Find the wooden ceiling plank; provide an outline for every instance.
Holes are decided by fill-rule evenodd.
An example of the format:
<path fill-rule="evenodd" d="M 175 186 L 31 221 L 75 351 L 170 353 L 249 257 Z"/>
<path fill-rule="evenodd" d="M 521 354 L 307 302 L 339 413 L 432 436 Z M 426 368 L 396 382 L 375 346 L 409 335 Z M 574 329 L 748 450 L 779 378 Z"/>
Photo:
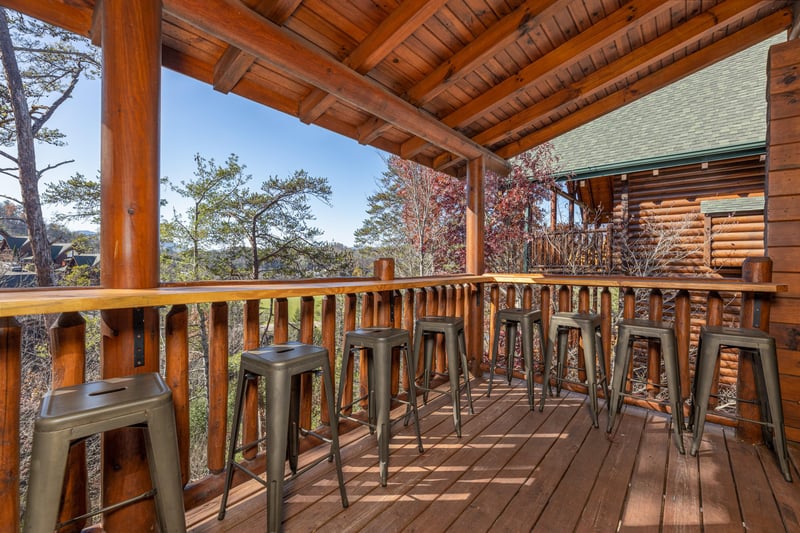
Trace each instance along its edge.
<path fill-rule="evenodd" d="M 441 64 L 422 80 L 406 92 L 406 99 L 417 105 L 423 105 L 451 86 L 506 46 L 522 37 L 539 24 L 540 21 L 552 15 L 567 4 L 569 0 L 528 0 L 513 12 L 499 20 L 449 59 Z"/>
<path fill-rule="evenodd" d="M 2 7 L 7 8 L 62 28 L 85 37 L 89 37 L 92 24 L 93 10 L 94 3 L 87 0 L 35 2 L 28 0 L 2 0 Z"/>
<path fill-rule="evenodd" d="M 371 70 L 412 34 L 444 4 L 447 0 L 405 0 L 373 31 L 353 50 L 343 62 L 347 66 L 361 74 L 365 74 Z M 325 97 L 325 92 L 315 88 L 300 104 L 300 119 L 306 123 L 311 123 L 321 116 L 336 100 L 332 97 Z"/>
<path fill-rule="evenodd" d="M 321 89 L 365 112 L 377 116 L 410 134 L 425 138 L 428 142 L 467 159 L 483 157 L 492 169 L 503 173 L 508 171 L 508 164 L 489 150 L 477 144 L 462 134 L 446 126 L 425 111 L 415 107 L 377 83 L 360 75 L 307 42 L 248 9 L 238 0 L 164 0 L 164 9 L 172 15 L 297 77 L 310 85 Z"/>
<path fill-rule="evenodd" d="M 497 154 L 508 159 L 608 113 L 724 59 L 759 43 L 789 27 L 792 20 L 791 9 L 784 8 L 747 27 L 742 29 L 663 68 L 633 83 L 622 90 L 617 91 L 586 106 L 557 121 L 497 150 Z"/>
<path fill-rule="evenodd" d="M 508 78 L 447 116 L 443 120 L 446 124 L 456 127 L 462 127 L 490 109 L 500 105 L 518 93 L 536 84 L 545 77 L 564 67 L 565 60 L 574 63 L 580 58 L 588 55 L 627 32 L 633 22 L 645 20 L 654 17 L 679 3 L 672 0 L 665 2 L 653 2 L 649 0 L 634 0 L 613 12 L 608 16 L 545 55 L 516 74 Z"/>
<path fill-rule="evenodd" d="M 229 46 L 223 53 L 214 68 L 214 75 L 213 86 L 215 90 L 226 94 L 231 91 L 244 76 L 255 61 L 255 57 L 235 47 Z M 261 0 L 252 6 L 253 10 L 271 20 L 281 26 L 294 12 L 303 0 Z"/>
<path fill-rule="evenodd" d="M 582 79 L 566 86 L 555 93 L 473 137 L 476 142 L 483 145 L 490 145 L 544 118 L 564 106 L 575 103 L 622 80 L 649 64 L 657 62 L 694 41 L 710 34 L 727 24 L 732 19 L 760 9 L 766 2 L 747 2 L 728 0 L 692 18 L 671 31 L 640 47 L 588 75 Z"/>

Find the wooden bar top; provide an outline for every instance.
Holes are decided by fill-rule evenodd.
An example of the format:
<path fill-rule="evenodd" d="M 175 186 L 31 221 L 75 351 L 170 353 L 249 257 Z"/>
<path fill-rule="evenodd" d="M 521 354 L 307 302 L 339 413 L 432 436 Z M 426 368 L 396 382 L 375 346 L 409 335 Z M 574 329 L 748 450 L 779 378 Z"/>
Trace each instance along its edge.
<path fill-rule="evenodd" d="M 327 295 L 366 292 L 376 292 L 444 285 L 476 283 L 528 283 L 544 285 L 560 285 L 632 288 L 684 289 L 692 290 L 773 293 L 788 291 L 787 285 L 774 283 L 759 283 L 707 278 L 645 278 L 618 276 L 571 276 L 532 274 L 485 274 L 411 278 L 382 281 L 375 278 L 346 278 L 307 280 L 265 281 L 219 281 L 164 285 L 156 288 L 138 289 L 112 289 L 95 287 L 77 288 L 44 288 L 0 290 L 0 317 L 82 311 L 129 308 L 228 301 Z"/>

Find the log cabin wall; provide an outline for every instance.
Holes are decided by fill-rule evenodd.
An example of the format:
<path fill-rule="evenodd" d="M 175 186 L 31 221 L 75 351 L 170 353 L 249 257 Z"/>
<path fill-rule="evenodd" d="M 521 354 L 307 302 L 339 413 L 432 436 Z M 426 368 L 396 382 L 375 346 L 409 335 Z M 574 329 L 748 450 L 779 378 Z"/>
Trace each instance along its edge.
<path fill-rule="evenodd" d="M 770 47 L 768 73 L 768 130 L 767 134 L 768 156 L 768 171 L 766 205 L 768 223 L 767 240 L 767 253 L 773 261 L 773 281 L 789 285 L 788 292 L 780 293 L 772 307 L 770 332 L 777 338 L 784 412 L 787 438 L 800 442 L 800 338 L 800 240 L 798 233 L 800 218 L 800 103 L 797 96 L 800 91 L 800 42 L 796 39 Z"/>
<path fill-rule="evenodd" d="M 651 257 L 656 247 L 674 239 L 674 243 L 660 259 L 671 258 L 659 275 L 741 278 L 741 265 L 746 258 L 764 256 L 764 226 L 763 203 L 765 171 L 764 156 L 755 155 L 745 157 L 636 172 L 613 177 L 613 208 L 611 220 L 613 227 L 612 257 L 614 273 L 627 274 L 622 258 L 629 259 L 635 253 Z M 738 355 L 733 352 L 723 353 L 720 374 L 721 383 L 733 386 L 736 382 Z M 740 309 L 739 298 L 723 294 L 724 313 L 722 322 L 726 325 L 738 325 Z M 699 327 L 705 321 L 703 298 L 691 302 L 695 317 L 692 329 L 692 344 L 696 345 Z M 670 319 L 669 307 L 665 312 L 665 318 Z"/>

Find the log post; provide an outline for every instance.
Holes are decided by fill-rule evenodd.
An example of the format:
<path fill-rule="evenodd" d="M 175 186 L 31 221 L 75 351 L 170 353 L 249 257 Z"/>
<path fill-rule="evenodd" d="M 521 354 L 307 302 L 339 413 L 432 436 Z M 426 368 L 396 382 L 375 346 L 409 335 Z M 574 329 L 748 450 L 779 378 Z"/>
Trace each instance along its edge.
<path fill-rule="evenodd" d="M 635 318 L 636 314 L 636 294 L 634 289 L 626 287 L 623 298 L 623 317 L 627 320 Z M 633 374 L 633 356 L 629 360 L 628 368 L 626 369 L 627 377 L 625 388 L 625 393 L 631 393 L 633 388 L 632 382 Z"/>
<path fill-rule="evenodd" d="M 690 293 L 686 290 L 680 290 L 676 296 L 675 311 L 675 320 L 676 346 L 678 359 L 680 370 L 680 379 L 682 395 L 686 398 L 690 392 L 690 376 L 689 359 L 691 328 L 691 308 Z"/>
<path fill-rule="evenodd" d="M 357 301 L 357 295 L 351 293 L 344 296 L 344 305 L 343 328 L 344 332 L 356 329 Z M 342 405 L 349 405 L 353 403 L 354 377 L 354 358 L 350 357 L 347 368 L 341 368 L 339 379 L 345 380 L 344 397 L 342 400 Z M 349 416 L 352 412 L 352 408 L 348 408 L 343 412 Z M 349 348 L 344 345 L 343 349 Z"/>
<path fill-rule="evenodd" d="M 173 401 L 175 412 L 176 428 L 183 485 L 187 484 L 190 478 L 189 431 L 189 356 L 188 333 L 188 309 L 186 305 L 181 304 L 173 306 L 167 314 L 165 322 L 166 380 L 173 393 Z"/>
<path fill-rule="evenodd" d="M 746 418 L 757 420 L 761 419 L 757 401 L 758 393 L 756 389 L 753 356 L 752 352 L 741 349 L 738 363 L 737 394 L 741 399 L 756 402 L 754 403 L 738 402 L 738 410 L 740 415 Z M 754 293 L 743 293 L 740 320 L 741 327 L 759 329 L 769 333 L 770 313 L 770 302 L 767 296 Z M 742 264 L 742 276 L 744 282 L 772 282 L 772 260 L 768 257 L 749 257 Z M 760 442 L 762 438 L 761 427 L 757 424 L 741 421 L 737 424 L 737 437 L 750 442 Z"/>
<path fill-rule="evenodd" d="M 242 437 L 242 442 L 247 443 L 256 441 L 259 437 L 258 428 L 258 380 L 246 380 Z M 259 314 L 260 300 L 249 300 L 244 302 L 243 330 L 243 350 L 246 351 L 258 348 L 260 341 L 260 319 Z M 257 446 L 251 446 L 243 451 L 243 458 L 250 460 L 254 459 L 257 454 Z"/>
<path fill-rule="evenodd" d="M 401 327 L 409 332 L 409 338 L 413 344 L 414 332 L 414 310 L 415 306 L 414 289 L 407 289 L 403 292 L 402 311 L 402 323 Z M 404 390 L 408 391 L 410 385 L 408 376 L 416 376 L 416 369 L 408 369 L 407 375 L 404 375 L 403 380 L 403 386 Z M 413 350 L 413 345 L 408 347 L 408 350 Z"/>
<path fill-rule="evenodd" d="M 710 326 L 718 326 L 722 324 L 723 312 L 723 302 L 721 297 L 717 291 L 710 291 L 707 296 L 707 311 L 706 324 Z M 714 395 L 718 394 L 720 363 L 720 359 L 718 356 L 715 366 L 712 383 L 711 394 L 712 395 L 709 399 L 709 405 L 714 407 L 718 404 L 717 399 Z"/>
<path fill-rule="evenodd" d="M 0 523 L 19 531 L 20 505 L 20 415 L 21 381 L 21 327 L 15 317 L 2 317 L 0 321 L 0 419 L 0 428 L 2 432 L 0 440 L 0 471 L 4 473 L 0 478 Z"/>
<path fill-rule="evenodd" d="M 607 375 L 606 378 L 610 384 L 612 345 L 611 341 L 612 317 L 611 293 L 608 287 L 604 287 L 600 296 L 600 305 L 602 324 L 601 330 L 603 350 Z"/>
<path fill-rule="evenodd" d="M 311 373 L 303 373 L 300 377 L 300 416 L 299 423 L 301 427 L 307 428 L 311 428 L 313 401 L 313 382 Z M 311 297 L 305 296 L 301 298 L 300 315 L 301 322 L 300 327 L 299 341 L 305 344 L 313 344 L 314 336 L 315 299 Z"/>
<path fill-rule="evenodd" d="M 50 329 L 52 364 L 52 389 L 79 384 L 85 382 L 85 342 L 86 322 L 78 312 L 62 313 Z M 65 474 L 62 495 L 62 504 L 58 520 L 64 522 L 87 513 L 87 479 L 85 442 L 80 442 L 70 447 L 67 470 Z M 84 518 L 58 530 L 61 533 L 80 532 L 87 522 Z"/>
<path fill-rule="evenodd" d="M 646 389 L 649 398 L 655 398 L 659 391 L 658 385 L 661 380 L 661 355 L 658 343 L 652 340 L 648 340 L 648 373 Z M 663 295 L 657 287 L 650 290 L 649 303 L 649 320 L 660 321 L 663 315 Z"/>
<path fill-rule="evenodd" d="M 466 263 L 465 268 L 467 273 L 479 275 L 485 273 L 485 202 L 484 183 L 486 167 L 484 158 L 480 157 L 469 161 L 467 165 L 467 200 L 466 223 Z M 468 298 L 469 312 L 465 312 L 465 336 L 467 337 L 468 357 L 473 374 L 477 376 L 481 376 L 481 367 L 484 351 L 484 308 L 483 289 L 481 284 L 471 284 Z"/>
<path fill-rule="evenodd" d="M 336 295 L 327 295 L 323 297 L 321 313 L 321 329 L 322 345 L 328 350 L 329 362 L 332 373 L 335 373 L 337 352 L 336 347 Z M 327 405 L 327 398 L 329 393 L 333 395 L 334 404 L 338 381 L 335 375 L 332 375 L 332 381 L 334 384 L 334 391 L 326 391 L 323 385 L 321 388 L 321 423 L 330 425 L 330 414 Z"/>
<path fill-rule="evenodd" d="M 211 306 L 209 317 L 209 326 L 208 399 L 209 409 L 207 455 L 208 468 L 213 473 L 221 473 L 225 467 L 225 451 L 227 436 L 228 365 L 228 302 L 213 302 Z"/>

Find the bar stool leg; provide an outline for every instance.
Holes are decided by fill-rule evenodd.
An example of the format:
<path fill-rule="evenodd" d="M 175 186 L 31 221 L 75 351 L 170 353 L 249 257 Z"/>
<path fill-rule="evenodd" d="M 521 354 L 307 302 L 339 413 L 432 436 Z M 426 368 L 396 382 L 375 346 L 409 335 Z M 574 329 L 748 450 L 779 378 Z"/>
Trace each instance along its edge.
<path fill-rule="evenodd" d="M 584 362 L 590 399 L 590 410 L 594 427 L 599 427 L 598 414 L 598 403 L 596 383 L 596 362 L 595 333 L 592 328 L 581 328 L 581 334 L 584 344 Z"/>
<path fill-rule="evenodd" d="M 506 370 L 507 384 L 510 386 L 515 366 L 514 363 L 516 351 L 517 323 L 512 321 L 506 321 L 506 363 L 507 365 Z"/>
<path fill-rule="evenodd" d="M 323 364 L 323 384 L 325 388 L 329 415 L 331 436 L 331 451 L 335 464 L 340 491 L 340 495 L 343 507 L 349 507 L 349 502 L 347 496 L 344 482 L 338 435 L 339 427 L 338 429 L 339 411 L 335 410 L 334 399 L 334 388 L 332 378 L 332 372 L 327 357 Z"/>
<path fill-rule="evenodd" d="M 156 513 L 158 518 L 162 533 L 182 533 L 186 531 L 185 517 L 183 505 L 183 489 L 181 482 L 180 464 L 177 440 L 175 431 L 174 408 L 171 401 L 153 410 L 152 415 L 148 417 L 145 435 L 146 446 L 151 479 L 155 492 Z"/>
<path fill-rule="evenodd" d="M 282 514 L 284 471 L 287 442 L 287 430 L 289 419 L 289 414 L 286 407 L 291 391 L 290 377 L 282 373 L 267 376 L 265 385 L 267 398 L 266 405 L 267 473 L 267 499 L 268 531 L 278 533 L 282 522 Z"/>
<path fill-rule="evenodd" d="M 546 397 L 552 394 L 550 383 L 550 378 L 552 363 L 552 359 L 554 347 L 554 339 L 557 334 L 558 328 L 556 324 L 551 324 L 549 330 L 549 334 L 547 339 L 546 346 L 543 357 L 544 359 L 544 374 L 542 382 L 542 392 L 539 405 L 540 412 L 543 411 Z"/>
<path fill-rule="evenodd" d="M 418 450 L 420 453 L 424 452 L 421 435 L 417 404 L 417 398 L 414 372 L 416 368 L 416 362 L 408 344 L 407 343 L 405 348 L 406 368 L 409 385 L 407 393 L 409 402 L 404 422 L 407 426 L 408 420 L 408 415 L 413 414 L 418 444 Z"/>
<path fill-rule="evenodd" d="M 685 450 L 682 436 L 683 432 L 683 404 L 680 385 L 680 380 L 677 357 L 676 346 L 676 342 L 674 334 L 669 334 L 665 333 L 660 336 L 661 351 L 664 356 L 665 368 L 667 375 L 667 382 L 672 414 L 673 437 L 680 454 L 685 454 Z"/>
<path fill-rule="evenodd" d="M 461 357 L 461 366 L 465 382 L 465 387 L 468 405 L 468 411 L 470 415 L 474 415 L 471 391 L 471 386 L 469 374 L 468 364 L 466 356 L 466 344 L 464 330 L 460 330 L 458 333 L 458 341 Z"/>
<path fill-rule="evenodd" d="M 785 479 L 790 482 L 792 480 L 789 464 L 786 443 L 782 405 L 780 395 L 774 393 L 780 390 L 778 369 L 776 358 L 776 351 L 774 345 L 774 339 L 771 339 L 771 353 L 766 355 L 765 350 L 759 350 L 759 354 L 764 380 L 766 384 L 770 415 L 773 427 L 775 452 L 778 457 L 780 466 Z"/>
<path fill-rule="evenodd" d="M 534 411 L 534 398 L 533 381 L 534 377 L 533 362 L 533 338 L 532 324 L 523 324 L 522 331 L 522 350 L 525 369 L 525 376 L 527 389 L 528 401 L 530 410 Z"/>
<path fill-rule="evenodd" d="M 616 346 L 610 401 L 608 412 L 608 419 L 607 432 L 613 431 L 614 419 L 620 410 L 622 405 L 621 398 L 621 393 L 625 383 L 631 350 L 631 339 L 626 328 L 619 328 L 623 331 L 619 332 Z"/>
<path fill-rule="evenodd" d="M 558 349 L 557 354 L 557 365 L 556 374 L 558 379 L 556 381 L 556 396 L 560 396 L 563 385 L 561 378 L 563 378 L 566 366 L 568 351 L 569 328 L 561 327 L 557 327 L 557 334 Z"/>
<path fill-rule="evenodd" d="M 290 470 L 293 475 L 297 473 L 299 453 L 299 431 L 301 374 L 293 374 L 290 379 L 289 412 L 289 422 L 287 428 L 287 444 L 286 455 L 289 462 Z"/>
<path fill-rule="evenodd" d="M 446 335 L 446 353 L 448 361 L 448 371 L 450 386 L 450 391 L 453 409 L 454 423 L 457 437 L 461 438 L 461 421 L 460 402 L 459 353 L 457 339 L 451 335 Z"/>
<path fill-rule="evenodd" d="M 390 354 L 377 353 L 377 348 L 373 353 L 372 363 L 373 367 L 370 371 L 370 375 L 374 374 L 373 387 L 371 387 L 370 408 L 375 410 L 376 416 L 376 436 L 378 441 L 380 481 L 382 486 L 386 486 L 388 474 L 389 450 L 389 440 L 391 436 L 391 432 L 389 415 L 391 399 L 391 359 Z"/>
<path fill-rule="evenodd" d="M 250 379 L 244 369 L 241 366 L 239 371 L 231 431 L 227 456 L 226 471 L 226 478 L 221 500 L 220 509 L 218 515 L 218 520 L 223 520 L 225 516 L 229 491 L 231 487 L 234 473 L 234 468 L 231 466 L 235 459 L 235 451 L 237 447 L 239 428 L 241 421 L 241 415 L 246 387 L 246 380 Z"/>
<path fill-rule="evenodd" d="M 494 334 L 494 338 L 492 346 L 490 368 L 490 374 L 487 393 L 487 397 L 490 397 L 492 389 L 493 382 L 496 364 L 497 364 L 497 356 L 499 349 L 499 339 L 502 326 L 503 320 L 497 319 L 495 323 Z"/>
<path fill-rule="evenodd" d="M 693 442 L 690 451 L 690 455 L 695 456 L 699 448 L 702 438 L 707 410 L 708 401 L 710 394 L 716 360 L 720 346 L 718 342 L 712 342 L 708 341 L 703 344 L 698 356 L 700 358 L 696 366 L 695 383 L 694 381 L 695 393 L 692 403 L 693 409 Z"/>
<path fill-rule="evenodd" d="M 35 533 L 52 532 L 56 527 L 58 519 L 63 481 L 63 475 L 55 474 L 65 472 L 69 448 L 69 433 L 65 431 L 37 432 L 32 453 L 30 470 L 29 487 L 27 509 L 35 509 L 35 512 L 26 512 L 23 533 Z"/>

